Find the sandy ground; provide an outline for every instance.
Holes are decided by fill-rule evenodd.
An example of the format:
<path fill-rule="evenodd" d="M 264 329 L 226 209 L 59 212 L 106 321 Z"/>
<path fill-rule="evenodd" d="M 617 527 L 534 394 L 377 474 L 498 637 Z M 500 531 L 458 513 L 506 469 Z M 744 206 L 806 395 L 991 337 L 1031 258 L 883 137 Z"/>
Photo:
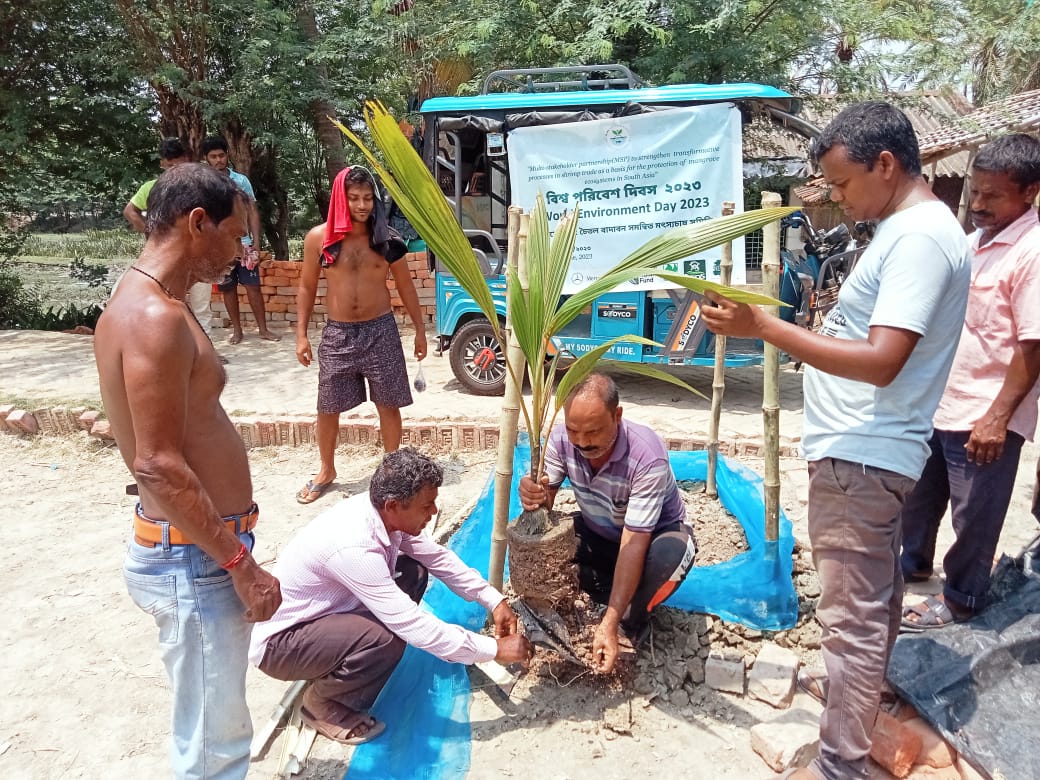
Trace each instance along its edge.
<path fill-rule="evenodd" d="M 129 477 L 116 451 L 83 436 L 68 439 L 0 437 L 0 590 L 7 598 L 0 640 L 0 772 L 3 778 L 134 778 L 167 776 L 168 692 L 151 622 L 128 600 L 120 572 L 133 501 L 122 494 Z M 478 687 L 472 698 L 472 778 L 540 777 L 549 780 L 608 780 L 635 777 L 772 777 L 771 772 L 749 746 L 749 727 L 778 713 L 761 702 L 709 691 L 699 706 L 684 712 L 632 692 L 605 693 L 590 676 L 566 685 L 534 676 L 522 679 L 508 701 Z M 0 404 L 14 398 L 90 402 L 98 394 L 88 338 L 0 331 Z M 254 335 L 237 348 L 220 347 L 231 359 L 225 406 L 249 412 L 307 412 L 313 407 L 315 372 L 295 366 L 291 346 L 261 343 Z M 336 498 L 330 495 L 309 508 L 296 504 L 292 495 L 316 464 L 314 449 L 257 449 L 250 452 L 256 497 L 263 510 L 256 556 L 271 563 L 293 532 Z M 707 403 L 673 399 L 672 390 L 625 378 L 621 385 L 628 416 L 686 435 L 707 427 Z M 429 391 L 418 398 L 414 414 L 497 419 L 497 400 L 461 395 L 444 358 L 429 360 Z M 493 452 L 439 453 L 448 473 L 440 501 L 443 518 L 451 517 L 478 494 L 494 462 Z M 1028 445 L 1000 549 L 1015 554 L 1033 537 L 1037 526 L 1028 511 L 1037 447 Z M 737 436 L 753 436 L 761 425 L 753 369 L 732 384 L 726 424 Z M 805 544 L 806 475 L 803 462 L 782 460 L 782 505 Z M 361 490 L 380 455 L 375 449 L 340 449 L 338 490 Z M 345 771 L 349 751 L 319 737 L 303 778 L 340 778 Z M 247 685 L 255 725 L 264 723 L 287 686 L 251 669 Z M 785 371 L 785 433 L 794 440 L 800 429 L 800 376 Z M 250 777 L 274 778 L 280 742 L 276 742 L 265 759 L 254 764 Z M 620 734 L 607 727 L 619 707 L 632 713 L 631 734 Z M 795 705 L 811 708 L 813 703 L 800 694 Z M 948 523 L 939 544 L 948 543 Z"/>
<path fill-rule="evenodd" d="M 0 404 L 16 399 L 52 400 L 68 405 L 83 403 L 100 408 L 100 397 L 92 350 L 92 337 L 39 332 L 0 331 Z M 317 365 L 305 369 L 295 358 L 295 335 L 283 329 L 280 343 L 261 341 L 254 331 L 246 333 L 246 340 L 235 346 L 227 345 L 225 331 L 218 329 L 212 333 L 219 352 L 228 358 L 228 384 L 221 399 L 230 414 L 314 414 L 317 392 Z M 710 403 L 677 387 L 640 376 L 617 374 L 622 401 L 630 415 L 666 435 L 707 438 Z M 448 356 L 432 354 L 422 363 L 429 390 L 415 394 L 415 403 L 404 411 L 405 420 L 481 420 L 498 422 L 502 399 L 468 395 L 451 373 Z M 719 431 L 722 441 L 761 436 L 761 369 L 747 368 L 728 372 L 724 420 Z M 789 441 L 799 439 L 801 426 L 801 375 L 786 367 L 781 373 L 781 434 Z M 706 395 L 711 396 L 712 368 L 690 367 L 677 370 L 677 375 Z M 341 419 L 376 419 L 373 405 L 364 404 Z M 405 354 L 411 356 L 412 334 L 403 328 Z M 409 371 L 414 376 L 416 364 L 409 356 Z M 431 351 L 434 345 L 432 326 L 428 333 Z M 312 345 L 317 348 L 318 333 L 312 333 Z"/>

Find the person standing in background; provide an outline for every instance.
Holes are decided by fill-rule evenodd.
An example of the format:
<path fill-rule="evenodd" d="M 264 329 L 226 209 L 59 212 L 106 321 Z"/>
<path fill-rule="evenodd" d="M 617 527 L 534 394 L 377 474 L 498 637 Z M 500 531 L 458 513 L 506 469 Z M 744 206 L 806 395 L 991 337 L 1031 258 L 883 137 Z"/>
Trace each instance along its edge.
<path fill-rule="evenodd" d="M 232 328 L 228 342 L 233 345 L 240 343 L 244 337 L 237 290 L 239 283 L 245 288 L 250 307 L 256 320 L 260 338 L 270 341 L 280 341 L 281 337 L 269 330 L 263 296 L 260 288 L 261 280 L 259 265 L 260 223 L 254 191 L 248 177 L 231 169 L 229 165 L 228 144 L 222 136 L 213 135 L 205 138 L 201 146 L 201 153 L 206 163 L 232 180 L 246 195 L 249 201 L 248 234 L 242 238 L 243 253 L 226 277 L 217 285 L 222 293 Z"/>
<path fill-rule="evenodd" d="M 154 178 L 142 184 L 124 208 L 123 214 L 134 231 L 147 235 L 146 215 L 148 197 L 158 178 Z M 210 306 L 212 285 L 199 282 L 189 288 L 188 300 L 194 314 L 205 332 L 209 334 L 211 317 Z M 179 138 L 171 137 L 162 140 L 159 147 L 160 167 L 164 172 L 179 164 L 191 161 L 191 155 Z M 226 359 L 220 358 L 226 363 Z"/>

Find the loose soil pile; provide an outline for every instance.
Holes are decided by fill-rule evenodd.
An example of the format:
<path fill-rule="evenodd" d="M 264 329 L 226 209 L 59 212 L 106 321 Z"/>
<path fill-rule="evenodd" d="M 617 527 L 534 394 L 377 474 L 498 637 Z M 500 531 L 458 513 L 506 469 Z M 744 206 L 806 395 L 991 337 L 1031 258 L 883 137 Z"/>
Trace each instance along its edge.
<path fill-rule="evenodd" d="M 741 658 L 749 668 L 764 641 L 771 641 L 797 652 L 808 666 L 817 663 L 821 629 L 815 621 L 815 605 L 821 591 L 809 554 L 796 544 L 793 555 L 793 578 L 799 602 L 799 618 L 795 628 L 777 632 L 759 631 L 707 615 L 660 607 L 652 614 L 650 634 L 636 651 L 627 651 L 623 640 L 621 660 L 609 677 L 594 677 L 595 685 L 615 691 L 631 685 L 640 694 L 661 700 L 681 711 L 714 700 L 703 684 L 705 659 L 712 653 L 734 660 Z M 682 481 L 679 488 L 698 542 L 695 566 L 709 566 L 726 561 L 750 549 L 742 525 L 719 501 L 706 495 L 703 482 Z M 554 600 L 553 604 L 568 632 L 571 646 L 584 669 L 553 652 L 540 650 L 531 669 L 533 675 L 551 678 L 563 686 L 591 672 L 593 636 L 604 608 L 577 591 L 572 597 Z M 552 559 L 524 559 L 524 567 L 534 567 L 526 573 L 533 581 L 559 579 L 560 572 L 574 567 L 557 556 Z M 552 521 L 541 520 L 544 527 L 555 530 L 578 509 L 572 491 L 560 491 Z M 511 556 L 511 571 L 518 567 Z"/>

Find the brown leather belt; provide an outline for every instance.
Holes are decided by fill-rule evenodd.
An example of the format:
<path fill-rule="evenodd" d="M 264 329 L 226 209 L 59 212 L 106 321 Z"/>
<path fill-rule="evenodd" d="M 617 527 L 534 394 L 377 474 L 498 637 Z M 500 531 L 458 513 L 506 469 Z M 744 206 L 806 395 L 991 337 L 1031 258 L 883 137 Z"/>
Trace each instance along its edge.
<path fill-rule="evenodd" d="M 142 516 L 139 505 L 133 519 L 134 537 L 135 542 L 143 546 L 154 547 L 162 544 L 164 527 L 168 527 L 168 537 L 170 545 L 183 545 L 194 544 L 176 526 L 164 521 L 154 521 Z M 248 512 L 238 515 L 230 515 L 223 518 L 226 527 L 233 533 L 238 534 L 253 530 L 258 522 L 259 511 L 255 503 Z"/>

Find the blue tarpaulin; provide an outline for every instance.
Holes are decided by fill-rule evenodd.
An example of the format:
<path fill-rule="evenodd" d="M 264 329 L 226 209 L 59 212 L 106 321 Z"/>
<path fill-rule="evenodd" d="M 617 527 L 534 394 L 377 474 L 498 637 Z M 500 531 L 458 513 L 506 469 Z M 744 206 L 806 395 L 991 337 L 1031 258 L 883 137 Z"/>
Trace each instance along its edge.
<path fill-rule="evenodd" d="M 452 780 L 465 777 L 470 763 L 469 680 L 464 666 L 445 662 L 410 646 L 371 710 L 374 716 L 387 722 L 387 731 L 374 741 L 356 748 L 345 780 Z M 797 619 L 797 601 L 791 578 L 792 531 L 790 521 L 781 513 L 779 541 L 769 543 L 764 540 L 764 508 L 761 477 L 739 463 L 720 457 L 716 483 L 723 503 L 742 524 L 750 549 L 729 561 L 706 567 L 695 567 L 667 604 L 671 607 L 712 614 L 762 630 L 779 630 L 792 627 Z M 493 470 L 473 511 L 449 545 L 463 560 L 487 576 L 493 518 Z M 465 602 L 434 580 L 423 603 L 440 618 L 479 631 L 487 616 L 482 606 Z M 708 459 L 705 452 L 674 452 L 669 454 L 677 480 L 705 480 Z M 518 481 L 530 468 L 530 449 L 524 442 L 516 447 L 509 517 L 519 515 Z"/>

